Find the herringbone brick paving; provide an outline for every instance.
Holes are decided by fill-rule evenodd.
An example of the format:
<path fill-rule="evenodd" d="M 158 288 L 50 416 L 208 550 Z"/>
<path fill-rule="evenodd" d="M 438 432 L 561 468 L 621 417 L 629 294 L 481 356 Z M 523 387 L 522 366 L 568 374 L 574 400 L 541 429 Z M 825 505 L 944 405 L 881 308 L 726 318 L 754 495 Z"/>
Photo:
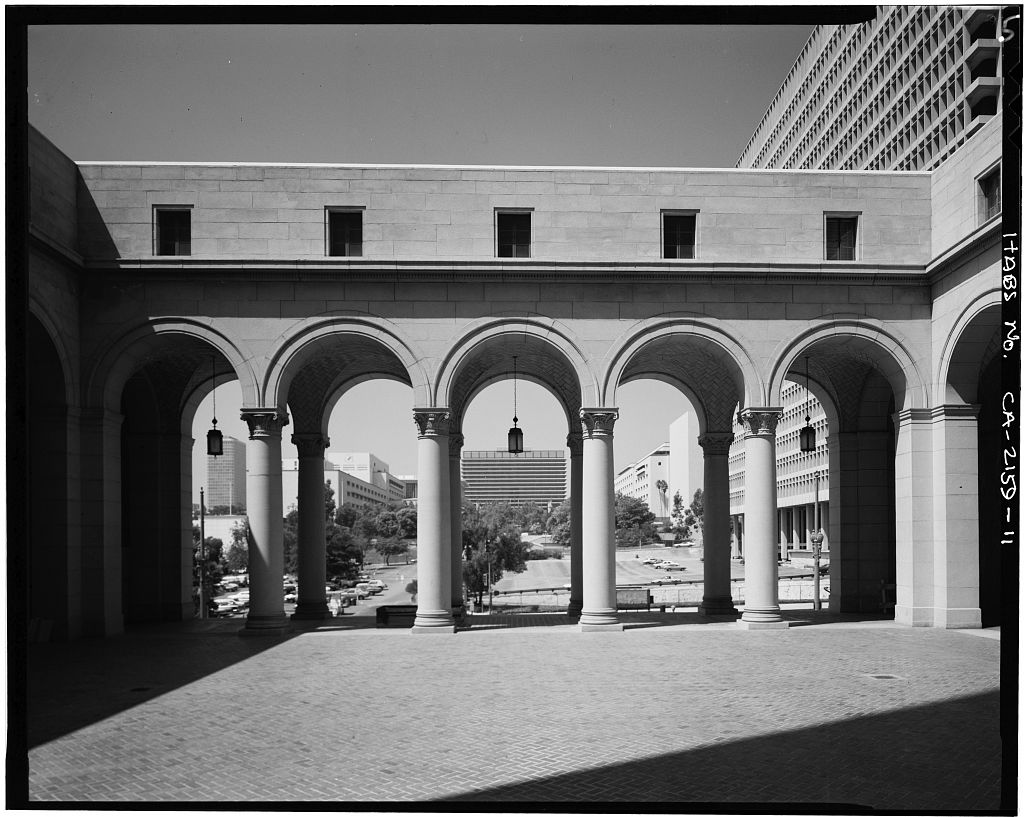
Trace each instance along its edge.
<path fill-rule="evenodd" d="M 690 626 L 646 626 L 617 633 L 581 633 L 556 616 L 558 626 L 502 628 L 500 620 L 454 635 L 413 635 L 403 630 L 314 628 L 286 638 L 238 638 L 237 623 L 153 628 L 106 641 L 31 646 L 29 657 L 29 797 L 35 801 L 332 801 L 391 802 L 432 801 L 848 804 L 851 808 L 972 811 L 1000 808 L 999 641 L 960 633 L 880 624 L 807 626 L 778 631 L 742 631 L 722 621 Z M 649 625 L 666 620 L 652 615 L 624 620 Z"/>

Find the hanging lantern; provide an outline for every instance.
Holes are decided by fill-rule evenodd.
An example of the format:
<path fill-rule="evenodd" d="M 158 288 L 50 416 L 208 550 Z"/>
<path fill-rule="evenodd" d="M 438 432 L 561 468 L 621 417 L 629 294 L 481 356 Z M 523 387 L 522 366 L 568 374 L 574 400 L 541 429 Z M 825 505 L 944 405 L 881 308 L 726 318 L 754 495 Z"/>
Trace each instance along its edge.
<path fill-rule="evenodd" d="M 518 420 L 517 413 L 517 391 L 516 387 L 517 365 L 517 358 L 513 355 L 514 369 L 513 383 L 514 391 L 514 414 L 513 421 L 514 425 L 508 430 L 508 452 L 512 454 L 517 455 L 523 452 L 523 431 L 517 427 Z"/>
<path fill-rule="evenodd" d="M 809 380 L 808 375 L 808 364 L 805 358 L 805 394 L 807 406 L 807 414 L 805 417 L 806 426 L 800 430 L 800 451 L 806 453 L 810 453 L 816 451 L 816 433 L 810 422 L 810 417 L 809 392 L 807 386 Z"/>
<path fill-rule="evenodd" d="M 214 358 L 213 365 L 213 416 L 212 423 L 213 427 L 207 432 L 207 452 L 209 456 L 221 456 L 223 453 L 223 436 L 221 431 L 216 428 L 217 423 L 216 416 L 216 366 Z"/>

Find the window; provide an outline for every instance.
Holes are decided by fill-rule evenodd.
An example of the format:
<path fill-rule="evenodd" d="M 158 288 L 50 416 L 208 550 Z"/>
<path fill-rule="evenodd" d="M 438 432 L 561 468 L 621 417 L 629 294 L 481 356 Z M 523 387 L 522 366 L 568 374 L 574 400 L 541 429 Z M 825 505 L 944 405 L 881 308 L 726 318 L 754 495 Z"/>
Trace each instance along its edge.
<path fill-rule="evenodd" d="M 825 260 L 856 260 L 857 229 L 858 215 L 825 215 Z"/>
<path fill-rule="evenodd" d="M 496 211 L 496 223 L 497 257 L 519 257 L 526 258 L 530 257 L 531 241 L 531 211 Z"/>
<path fill-rule="evenodd" d="M 362 257 L 362 210 L 327 208 L 327 255 L 332 256 Z"/>
<path fill-rule="evenodd" d="M 154 207 L 154 251 L 156 255 L 165 256 L 189 256 L 191 252 L 191 207 Z"/>
<path fill-rule="evenodd" d="M 663 217 L 663 257 L 667 259 L 682 258 L 695 259 L 696 220 L 696 213 L 674 213 L 664 212 Z"/>
<path fill-rule="evenodd" d="M 980 205 L 980 220 L 984 223 L 1001 212 L 1001 200 L 1000 167 L 996 165 L 994 169 L 979 179 Z"/>

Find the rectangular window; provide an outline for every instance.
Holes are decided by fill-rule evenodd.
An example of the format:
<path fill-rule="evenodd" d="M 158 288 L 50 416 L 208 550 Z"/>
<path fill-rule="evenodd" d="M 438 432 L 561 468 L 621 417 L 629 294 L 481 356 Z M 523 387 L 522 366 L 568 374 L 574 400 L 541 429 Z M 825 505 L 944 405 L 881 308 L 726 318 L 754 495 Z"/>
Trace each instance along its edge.
<path fill-rule="evenodd" d="M 1000 167 L 998 166 L 979 180 L 980 204 L 980 219 L 983 223 L 1001 213 L 1001 198 Z"/>
<path fill-rule="evenodd" d="M 497 257 L 507 257 L 526 258 L 530 257 L 531 243 L 531 213 L 527 211 L 496 211 L 496 231 Z"/>
<path fill-rule="evenodd" d="M 856 215 L 825 215 L 825 260 L 856 260 L 857 228 L 858 219 Z"/>
<path fill-rule="evenodd" d="M 664 212 L 663 217 L 663 258 L 670 259 L 692 259 L 696 257 L 695 251 L 696 243 L 696 213 L 672 213 Z"/>
<path fill-rule="evenodd" d="M 189 256 L 191 252 L 191 207 L 155 207 L 154 212 L 154 251 L 156 255 L 165 256 Z"/>
<path fill-rule="evenodd" d="M 328 256 L 362 257 L 362 210 L 340 209 L 327 209 L 327 252 Z"/>

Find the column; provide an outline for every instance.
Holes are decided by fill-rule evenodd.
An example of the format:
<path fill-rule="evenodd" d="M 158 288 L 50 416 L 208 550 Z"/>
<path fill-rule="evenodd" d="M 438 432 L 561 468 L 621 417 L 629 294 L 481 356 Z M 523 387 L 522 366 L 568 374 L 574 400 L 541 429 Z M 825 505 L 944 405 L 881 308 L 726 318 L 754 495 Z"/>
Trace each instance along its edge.
<path fill-rule="evenodd" d="M 249 611 L 242 635 L 279 634 L 289 631 L 283 608 L 283 511 L 281 468 L 281 433 L 289 418 L 275 409 L 242 409 L 240 416 L 248 425 L 250 434 L 246 449 L 247 475 L 246 480 L 249 529 L 249 579 L 250 596 Z"/>
<path fill-rule="evenodd" d="M 567 615 L 576 618 L 581 615 L 583 607 L 583 555 L 582 550 L 583 502 L 583 438 L 581 433 L 573 432 L 568 435 L 566 442 L 570 455 L 570 597 Z"/>
<path fill-rule="evenodd" d="M 704 597 L 697 611 L 705 615 L 737 615 L 731 595 L 730 536 L 729 527 L 729 471 L 728 462 L 730 446 L 734 438 L 731 432 L 704 433 L 697 439 L 704 451 L 704 517 L 703 530 L 704 552 Z"/>
<path fill-rule="evenodd" d="M 464 436 L 460 433 L 451 433 L 449 437 L 449 487 L 450 507 L 449 516 L 450 520 L 451 562 L 451 603 L 452 615 L 455 620 L 462 620 L 465 613 L 465 604 L 463 588 L 463 580 L 462 517 L 461 452 L 464 442 Z"/>
<path fill-rule="evenodd" d="M 326 599 L 326 514 L 324 498 L 324 453 L 330 442 L 322 433 L 294 433 L 291 438 L 298 450 L 299 458 L 298 483 L 298 602 L 292 618 L 299 620 L 319 620 L 332 617 Z"/>
<path fill-rule="evenodd" d="M 417 539 L 418 605 L 412 633 L 454 633 L 454 625 L 451 615 L 451 532 L 449 498 L 449 411 L 438 408 L 424 409 L 414 409 L 414 418 L 418 431 L 418 469 L 419 485 Z"/>
<path fill-rule="evenodd" d="M 581 410 L 583 449 L 583 516 L 582 524 L 583 586 L 583 606 L 580 618 L 580 628 L 584 631 L 602 631 L 623 630 L 617 618 L 617 603 L 615 585 L 614 489 L 613 428 L 617 415 L 617 409 L 596 408 Z"/>
<path fill-rule="evenodd" d="M 774 407 L 744 409 L 739 416 L 745 427 L 746 459 L 745 496 L 745 589 L 746 599 L 744 613 L 737 625 L 745 629 L 782 628 L 788 627 L 788 623 L 782 620 L 778 600 L 778 567 L 776 551 L 777 536 L 775 526 L 777 509 L 776 490 L 775 431 L 782 409 Z"/>
<path fill-rule="evenodd" d="M 972 405 L 943 405 L 932 409 L 934 525 L 934 627 L 949 628 L 981 628 L 979 551 L 978 422 L 979 407 Z"/>

